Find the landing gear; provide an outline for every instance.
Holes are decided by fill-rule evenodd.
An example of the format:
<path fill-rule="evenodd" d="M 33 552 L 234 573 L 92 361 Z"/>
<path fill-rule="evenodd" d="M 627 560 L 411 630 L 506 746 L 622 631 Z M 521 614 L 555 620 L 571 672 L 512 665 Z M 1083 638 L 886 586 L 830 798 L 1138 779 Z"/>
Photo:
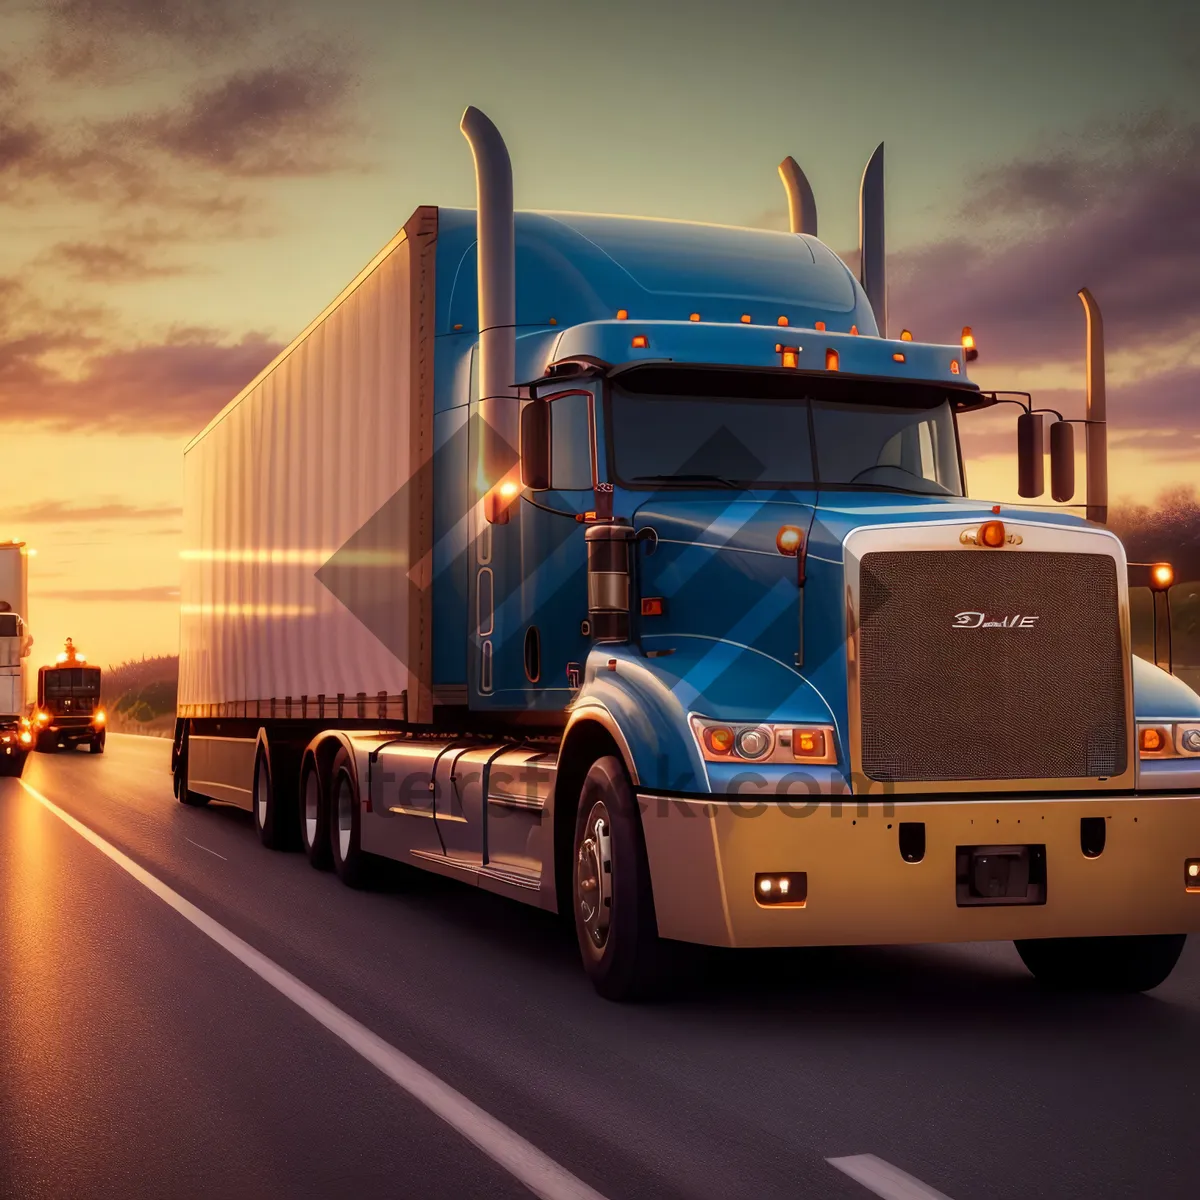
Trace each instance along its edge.
<path fill-rule="evenodd" d="M 1026 966 L 1039 982 L 1056 989 L 1085 990 L 1132 993 L 1148 991 L 1162 984 L 1172 972 L 1181 954 L 1187 937 L 1182 935 L 1171 935 L 1048 939 L 1016 941 L 1016 949 Z"/>
<path fill-rule="evenodd" d="M 622 762 L 612 755 L 597 760 L 588 771 L 581 792 L 574 842 L 572 895 L 577 936 L 584 967 L 599 995 L 615 1001 L 649 998 L 662 983 L 662 946 L 658 939 L 648 861 L 637 807 Z"/>

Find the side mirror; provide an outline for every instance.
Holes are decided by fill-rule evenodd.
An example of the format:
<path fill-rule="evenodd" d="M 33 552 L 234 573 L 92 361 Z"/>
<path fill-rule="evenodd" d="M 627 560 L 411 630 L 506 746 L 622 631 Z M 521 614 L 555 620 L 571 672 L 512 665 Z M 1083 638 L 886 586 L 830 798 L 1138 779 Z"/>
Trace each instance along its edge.
<path fill-rule="evenodd" d="M 1042 413 L 1021 413 L 1017 423 L 1018 445 L 1018 493 L 1025 498 L 1036 498 L 1042 496 L 1045 490 L 1044 475 L 1044 438 Z"/>
<path fill-rule="evenodd" d="M 523 485 L 532 490 L 548 490 L 550 486 L 550 448 L 551 444 L 550 413 L 550 403 L 541 399 L 535 399 L 523 405 L 520 421 L 520 442 L 521 476 Z"/>
<path fill-rule="evenodd" d="M 1075 489 L 1075 463 L 1073 429 L 1068 421 L 1055 421 L 1050 428 L 1051 484 L 1052 497 L 1057 502 L 1067 502 L 1073 497 Z"/>

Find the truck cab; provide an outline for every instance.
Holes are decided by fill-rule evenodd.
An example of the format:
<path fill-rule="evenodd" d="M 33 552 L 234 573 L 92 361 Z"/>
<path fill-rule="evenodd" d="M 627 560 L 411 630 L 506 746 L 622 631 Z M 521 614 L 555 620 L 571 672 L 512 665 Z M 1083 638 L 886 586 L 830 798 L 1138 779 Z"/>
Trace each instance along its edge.
<path fill-rule="evenodd" d="M 36 704 L 31 720 L 37 751 L 44 752 L 86 744 L 92 753 L 104 753 L 106 738 L 106 715 L 101 705 L 101 669 L 86 665 L 86 659 L 69 638 L 55 665 L 41 667 L 38 672 Z"/>

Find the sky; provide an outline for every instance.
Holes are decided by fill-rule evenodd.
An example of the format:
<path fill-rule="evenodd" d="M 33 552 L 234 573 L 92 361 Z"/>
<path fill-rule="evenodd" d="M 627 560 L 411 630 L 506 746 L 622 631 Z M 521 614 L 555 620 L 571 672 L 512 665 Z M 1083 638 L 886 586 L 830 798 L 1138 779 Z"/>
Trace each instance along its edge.
<path fill-rule="evenodd" d="M 890 324 L 922 340 L 950 342 L 970 323 L 982 351 L 970 374 L 984 387 L 1032 391 L 1041 405 L 1083 416 L 1084 317 L 1076 291 L 1089 286 L 1104 310 L 1108 352 L 1111 498 L 1140 504 L 1200 478 L 1200 10 L 1182 0 L 1064 2 L 807 4 L 800 0 L 412 3 L 402 0 L 0 0 L 0 528 L 33 547 L 30 609 L 38 662 L 69 635 L 98 663 L 177 650 L 182 446 L 370 261 L 420 203 L 474 207 L 473 165 L 457 121 L 471 103 L 495 120 L 511 149 L 518 207 L 609 212 L 786 229 L 786 202 L 775 167 L 789 153 L 801 163 L 816 193 L 822 239 L 853 261 L 859 178 L 875 145 L 886 143 Z M 963 418 L 969 490 L 981 498 L 1015 500 L 1015 410 L 1004 408 Z"/>

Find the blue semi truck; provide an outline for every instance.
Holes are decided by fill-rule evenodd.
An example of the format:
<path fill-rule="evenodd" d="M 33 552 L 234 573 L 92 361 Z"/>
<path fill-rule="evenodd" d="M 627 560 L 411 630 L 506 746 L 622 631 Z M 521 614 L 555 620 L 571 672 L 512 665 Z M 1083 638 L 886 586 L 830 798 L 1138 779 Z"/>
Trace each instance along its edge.
<path fill-rule="evenodd" d="M 1009 940 L 1046 983 L 1144 991 L 1166 979 L 1200 917 L 1200 697 L 1131 650 L 1127 557 L 1105 521 L 1100 315 L 1089 295 L 1088 516 L 967 499 L 958 422 L 1000 402 L 1016 401 L 1021 495 L 1044 495 L 1044 419 L 1029 397 L 982 392 L 968 377 L 974 337 L 940 346 L 887 336 L 881 151 L 863 175 L 859 278 L 816 237 L 813 193 L 792 159 L 783 164 L 792 233 L 618 217 L 514 211 L 511 165 L 500 133 L 471 108 L 461 122 L 477 167 L 477 210 L 422 207 L 333 303 L 187 446 L 179 714 L 171 759 L 178 801 L 243 805 L 268 847 L 302 847 L 314 865 L 363 887 L 381 858 L 440 873 L 573 919 L 584 967 L 602 996 L 625 1000 L 661 983 L 666 941 L 740 947 Z M 1059 418 L 1048 428 L 1054 500 L 1074 493 L 1072 424 Z"/>

